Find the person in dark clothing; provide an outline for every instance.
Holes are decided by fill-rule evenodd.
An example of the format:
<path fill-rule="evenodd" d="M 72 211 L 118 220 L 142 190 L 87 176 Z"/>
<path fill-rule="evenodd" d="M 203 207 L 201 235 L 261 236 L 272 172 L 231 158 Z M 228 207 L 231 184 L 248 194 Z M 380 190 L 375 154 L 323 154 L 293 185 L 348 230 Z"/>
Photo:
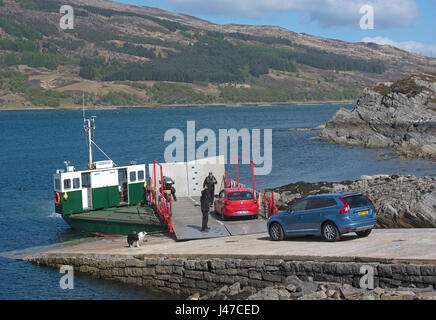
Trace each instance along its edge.
<path fill-rule="evenodd" d="M 205 179 L 203 184 L 203 188 L 207 187 L 207 188 L 209 195 L 209 206 L 212 206 L 214 200 L 215 192 L 214 193 L 215 184 L 217 184 L 217 181 L 214 176 L 212 172 L 209 172 L 209 174 Z"/>
<path fill-rule="evenodd" d="M 207 232 L 210 228 L 207 227 L 209 210 L 209 195 L 208 188 L 206 185 L 202 191 L 200 200 L 202 215 L 202 227 L 201 231 L 203 232 Z"/>
<path fill-rule="evenodd" d="M 163 178 L 164 182 L 164 197 L 169 201 L 171 196 L 173 197 L 174 201 L 177 201 L 176 195 L 176 191 L 174 187 L 175 182 L 174 181 L 174 180 L 169 177 L 164 176 Z M 168 192 L 169 190 L 169 194 Z"/>

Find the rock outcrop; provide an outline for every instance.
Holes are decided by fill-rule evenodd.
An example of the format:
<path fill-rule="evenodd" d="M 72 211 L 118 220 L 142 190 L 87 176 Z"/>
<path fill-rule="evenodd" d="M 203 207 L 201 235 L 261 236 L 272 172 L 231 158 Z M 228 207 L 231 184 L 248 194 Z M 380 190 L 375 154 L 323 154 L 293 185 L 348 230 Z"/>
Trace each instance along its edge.
<path fill-rule="evenodd" d="M 392 288 L 385 288 L 377 287 L 373 289 L 363 289 L 352 286 L 348 284 L 343 284 L 332 282 L 321 282 L 311 279 L 304 281 L 296 276 L 288 276 L 284 282 L 271 287 L 267 287 L 258 291 L 254 288 L 249 286 L 242 288 L 238 282 L 229 287 L 227 285 L 219 289 L 202 296 L 198 293 L 190 296 L 187 300 L 290 300 L 436 300 L 436 293 L 432 285 L 418 289 L 416 286 Z M 230 290 L 233 286 L 237 290 Z"/>
<path fill-rule="evenodd" d="M 341 108 L 327 124 L 321 135 L 321 139 L 331 143 L 355 146 L 360 145 L 370 148 L 396 148 L 400 155 L 406 158 L 418 158 L 436 161 L 436 73 L 412 76 L 398 81 L 382 83 L 375 87 L 365 89 L 357 102 L 357 106 L 352 110 Z"/>
<path fill-rule="evenodd" d="M 307 196 L 324 193 L 347 192 L 359 192 L 369 196 L 375 203 L 378 214 L 378 227 L 385 228 L 429 228 L 436 227 L 436 177 L 425 177 L 389 175 L 377 175 L 375 176 L 362 176 L 358 181 L 346 181 L 335 183 L 322 182 L 316 183 L 309 183 L 299 182 L 281 187 L 274 190 L 277 204 L 280 209 L 284 209 L 298 200 Z"/>

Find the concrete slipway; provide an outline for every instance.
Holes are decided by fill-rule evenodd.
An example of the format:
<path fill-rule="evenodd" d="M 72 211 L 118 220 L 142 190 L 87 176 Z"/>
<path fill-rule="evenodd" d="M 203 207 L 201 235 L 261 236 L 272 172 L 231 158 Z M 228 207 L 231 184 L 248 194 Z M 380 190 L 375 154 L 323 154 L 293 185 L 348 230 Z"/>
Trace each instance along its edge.
<path fill-rule="evenodd" d="M 200 210 L 200 197 L 185 198 L 180 198 L 175 202 L 173 202 L 173 216 L 172 220 L 175 236 L 177 240 L 187 240 L 213 238 L 233 236 L 239 235 L 263 233 L 267 232 L 266 221 L 260 214 L 258 219 L 247 219 L 246 217 L 242 219 L 236 219 L 221 221 L 213 212 L 209 214 L 208 225 L 210 229 L 208 233 L 201 232 L 201 228 L 202 220 Z"/>
<path fill-rule="evenodd" d="M 171 235 L 149 236 L 139 248 L 128 248 L 125 237 L 106 238 L 78 243 L 69 243 L 53 248 L 44 248 L 33 252 L 9 253 L 9 257 L 28 261 L 36 265 L 58 268 L 63 265 L 72 266 L 75 271 L 100 279 L 118 281 L 186 297 L 197 292 L 204 294 L 222 287 L 238 282 L 243 286 L 251 286 L 258 289 L 280 284 L 289 276 L 296 275 L 305 279 L 311 277 L 316 281 L 328 281 L 358 286 L 362 277 L 361 270 L 371 266 L 374 271 L 374 285 L 382 287 L 394 287 L 414 285 L 421 287 L 436 286 L 436 229 L 376 230 L 367 238 L 358 238 L 351 234 L 343 237 L 341 241 L 334 243 L 327 243 L 318 238 L 300 238 L 277 242 L 270 241 L 267 233 L 227 236 L 187 241 L 178 241 Z"/>
<path fill-rule="evenodd" d="M 262 233 L 195 240 L 179 242 L 169 236 L 148 236 L 146 241 L 138 248 L 127 248 L 126 237 L 106 238 L 75 244 L 67 244 L 53 248 L 46 248 L 41 252 L 37 252 L 26 257 L 16 254 L 17 257 L 27 259 L 33 256 L 46 253 L 60 255 L 93 255 L 98 254 L 124 256 L 138 255 L 165 256 L 253 257 L 275 257 L 280 258 L 285 257 L 299 259 L 347 261 L 368 261 L 412 263 L 421 264 L 436 264 L 436 229 L 377 229 L 367 238 L 358 238 L 352 234 L 346 235 L 337 243 L 328 243 L 319 238 L 311 237 L 293 238 L 280 242 L 270 241 L 267 233 Z"/>

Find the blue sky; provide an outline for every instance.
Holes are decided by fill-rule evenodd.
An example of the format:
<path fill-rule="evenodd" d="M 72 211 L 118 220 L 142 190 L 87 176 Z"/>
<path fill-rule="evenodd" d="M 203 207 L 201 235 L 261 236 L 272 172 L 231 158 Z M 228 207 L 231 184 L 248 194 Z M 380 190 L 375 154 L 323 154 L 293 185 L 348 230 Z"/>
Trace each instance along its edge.
<path fill-rule="evenodd" d="M 179 13 L 187 14 L 219 24 L 235 23 L 240 24 L 280 26 L 295 32 L 302 32 L 313 35 L 353 42 L 366 41 L 393 45 L 406 50 L 429 56 L 436 57 L 436 1 L 432 0 L 149 0 L 115 0 L 120 2 L 159 8 Z M 374 10 L 374 29 L 361 30 L 360 21 L 364 14 L 360 12 L 360 8 L 365 5 L 370 5 Z"/>

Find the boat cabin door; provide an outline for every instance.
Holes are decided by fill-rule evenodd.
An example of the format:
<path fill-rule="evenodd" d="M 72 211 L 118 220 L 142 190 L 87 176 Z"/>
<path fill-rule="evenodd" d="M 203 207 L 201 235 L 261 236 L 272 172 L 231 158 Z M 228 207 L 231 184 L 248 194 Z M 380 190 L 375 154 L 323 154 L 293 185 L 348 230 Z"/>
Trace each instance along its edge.
<path fill-rule="evenodd" d="M 93 208 L 92 207 L 92 198 L 91 181 L 91 177 L 90 173 L 82 173 L 82 202 L 83 208 L 84 210 Z"/>
<path fill-rule="evenodd" d="M 127 168 L 123 168 L 125 169 L 119 169 L 118 172 L 118 186 L 120 199 L 120 203 L 128 203 L 128 187 L 127 172 Z"/>

